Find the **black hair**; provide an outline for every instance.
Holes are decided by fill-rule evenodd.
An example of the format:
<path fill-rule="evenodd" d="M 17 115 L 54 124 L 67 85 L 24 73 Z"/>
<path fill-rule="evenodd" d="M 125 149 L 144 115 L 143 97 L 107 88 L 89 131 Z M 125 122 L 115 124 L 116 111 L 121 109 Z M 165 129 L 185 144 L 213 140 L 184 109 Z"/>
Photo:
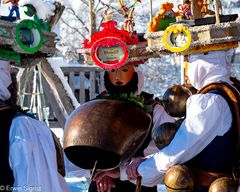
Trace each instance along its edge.
<path fill-rule="evenodd" d="M 108 72 L 106 71 L 104 75 L 104 83 L 106 90 L 109 94 L 115 94 L 128 93 L 126 94 L 135 93 L 138 89 L 138 75 L 135 71 L 131 79 L 126 85 L 122 86 L 116 86 L 113 84 L 111 82 L 109 78 Z"/>

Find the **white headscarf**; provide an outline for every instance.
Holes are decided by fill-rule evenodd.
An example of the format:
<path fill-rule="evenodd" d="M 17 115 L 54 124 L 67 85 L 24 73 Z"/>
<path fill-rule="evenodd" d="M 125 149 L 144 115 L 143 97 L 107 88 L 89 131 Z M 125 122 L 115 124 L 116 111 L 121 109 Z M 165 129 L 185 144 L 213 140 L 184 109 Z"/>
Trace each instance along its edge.
<path fill-rule="evenodd" d="M 138 87 L 137 94 L 139 95 L 142 91 L 142 89 L 144 85 L 144 76 L 142 72 L 139 68 L 135 67 L 135 71 L 137 72 L 138 78 Z"/>
<path fill-rule="evenodd" d="M 231 74 L 231 58 L 233 54 L 233 50 L 231 48 L 230 50 L 222 51 L 211 51 L 206 54 L 200 53 L 202 54 L 194 54 L 189 56 L 189 60 L 188 77 L 190 81 L 191 84 L 198 90 L 202 88 L 206 85 L 215 82 L 222 81 L 231 83 L 229 79 Z"/>
<path fill-rule="evenodd" d="M 8 61 L 0 60 L 0 99 L 4 101 L 10 98 L 11 96 L 11 95 L 8 89 L 8 86 L 12 83 L 10 71 L 10 65 Z"/>

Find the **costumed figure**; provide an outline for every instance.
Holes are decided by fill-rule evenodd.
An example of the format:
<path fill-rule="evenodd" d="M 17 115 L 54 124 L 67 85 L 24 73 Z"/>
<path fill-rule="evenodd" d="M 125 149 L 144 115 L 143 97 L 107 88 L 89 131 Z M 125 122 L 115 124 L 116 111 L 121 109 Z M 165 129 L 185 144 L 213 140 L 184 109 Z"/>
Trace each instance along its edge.
<path fill-rule="evenodd" d="M 70 191 L 63 177 L 65 173 L 62 150 L 58 140 L 51 132 L 44 122 L 38 121 L 29 115 L 18 106 L 12 103 L 13 102 L 10 88 L 14 88 L 10 73 L 10 64 L 6 61 L 0 61 L 0 120 L 1 124 L 0 135 L 0 156 L 1 160 L 0 187 L 6 191 L 12 191 L 12 187 L 16 187 L 14 191 L 28 191 L 26 190 L 53 192 L 53 191 L 66 192 Z M 62 156 L 62 160 L 58 158 Z"/>
<path fill-rule="evenodd" d="M 125 18 L 124 23 L 123 29 L 129 32 L 133 33 L 135 30 L 134 29 L 135 23 L 133 21 L 133 16 L 134 8 L 132 9 L 131 10 L 128 16 Z"/>
<path fill-rule="evenodd" d="M 189 0 L 185 0 L 183 4 L 182 6 L 182 4 L 178 5 L 178 8 L 180 13 L 184 18 L 188 19 L 192 19 L 191 6 L 191 1 Z"/>
<path fill-rule="evenodd" d="M 150 32 L 154 32 L 162 30 L 164 30 L 168 27 L 170 23 L 176 22 L 176 17 L 180 15 L 180 13 L 173 10 L 174 4 L 172 3 L 166 2 L 162 4 L 161 3 L 160 8 L 161 12 L 156 14 L 156 15 L 150 23 L 148 23 L 148 31 Z"/>
<path fill-rule="evenodd" d="M 123 26 L 123 30 L 127 31 L 132 33 L 136 31 L 134 29 L 135 24 L 133 20 L 133 14 L 135 9 L 134 8 L 130 9 L 126 6 L 125 5 L 123 0 L 119 0 L 120 8 L 121 6 L 121 11 L 119 11 L 124 17 L 125 18 Z"/>
<path fill-rule="evenodd" d="M 219 13 L 222 14 L 223 14 L 222 4 L 221 0 L 217 0 L 216 2 L 219 9 Z M 215 0 L 211 0 L 211 3 L 215 2 L 213 1 Z M 213 8 L 216 8 L 214 6 L 213 4 Z"/>
<path fill-rule="evenodd" d="M 189 62 L 188 75 L 190 82 L 195 88 L 199 90 L 198 94 L 190 96 L 187 101 L 186 116 L 170 144 L 159 151 L 142 162 L 134 161 L 128 167 L 127 171 L 120 173 L 126 174 L 125 178 L 133 178 L 142 177 L 142 184 L 146 186 L 153 186 L 159 184 L 164 180 L 166 186 L 169 191 L 237 191 L 239 176 L 239 128 L 240 124 L 239 101 L 239 91 L 231 85 L 233 85 L 230 79 L 231 58 L 234 50 L 223 50 L 221 51 L 211 51 L 207 53 L 195 54 L 189 56 Z M 124 175 L 120 176 L 124 179 Z M 108 175 L 114 176 L 109 173 Z"/>
<path fill-rule="evenodd" d="M 124 1 L 123 0 L 119 0 L 119 5 L 120 3 L 121 10 L 118 11 L 123 15 L 124 15 L 125 18 L 129 17 L 128 16 L 128 14 L 129 8 L 125 6 Z"/>
<path fill-rule="evenodd" d="M 117 95 L 126 94 L 130 96 L 133 94 L 137 95 L 143 98 L 146 105 L 149 105 L 154 108 L 148 113 L 153 117 L 152 128 L 143 144 L 141 146 L 137 151 L 133 157 L 133 159 L 139 159 L 141 162 L 143 158 L 144 160 L 144 156 L 152 154 L 158 150 L 151 138 L 152 133 L 155 128 L 159 125 L 166 122 L 174 122 L 175 120 L 167 114 L 163 108 L 157 101 L 153 99 L 153 94 L 151 94 L 141 91 L 143 84 L 143 76 L 140 70 L 137 71 L 133 65 L 126 65 L 118 69 L 113 69 L 106 71 L 104 77 L 105 81 L 105 85 L 106 91 L 100 94 L 98 98 L 103 98 L 107 96 L 113 96 Z M 126 191 L 131 192 L 135 192 L 136 186 L 132 183 L 128 181 L 122 181 L 118 178 L 113 179 L 107 176 L 103 177 L 97 183 L 98 191 L 104 192 L 105 191 L 119 192 Z M 142 192 L 156 192 L 158 187 L 146 187 L 142 186 Z M 122 166 L 113 170 L 119 175 L 119 171 L 125 172 L 126 166 Z M 92 188 L 88 191 L 95 192 L 97 191 L 92 182 Z M 96 175 L 100 174 L 104 174 L 105 172 L 97 173 Z"/>
<path fill-rule="evenodd" d="M 215 12 L 214 11 L 209 9 L 210 4 L 210 0 L 198 0 L 198 5 L 200 6 L 200 10 L 202 17 L 206 17 L 208 16 L 215 15 Z M 220 11 L 221 11 L 221 7 L 219 6 L 222 6 L 218 3 Z"/>
<path fill-rule="evenodd" d="M 19 0 L 3 0 L 3 4 L 11 3 L 11 7 L 9 15 L 9 17 L 13 17 L 13 12 L 17 13 L 16 14 L 16 18 L 19 19 L 20 19 L 19 7 L 18 4 Z"/>

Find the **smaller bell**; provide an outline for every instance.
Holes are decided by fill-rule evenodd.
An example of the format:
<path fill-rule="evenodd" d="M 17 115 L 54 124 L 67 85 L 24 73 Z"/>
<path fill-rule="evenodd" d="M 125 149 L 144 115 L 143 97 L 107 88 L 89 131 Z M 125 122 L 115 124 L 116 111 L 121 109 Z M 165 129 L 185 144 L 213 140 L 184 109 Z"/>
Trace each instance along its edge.
<path fill-rule="evenodd" d="M 186 102 L 188 98 L 192 95 L 191 91 L 187 88 L 181 85 L 175 85 L 167 89 L 163 96 L 162 103 L 167 113 L 173 117 L 181 117 L 185 116 L 186 112 Z"/>
<path fill-rule="evenodd" d="M 175 165 L 173 166 L 167 170 L 164 180 L 164 183 L 168 192 L 192 192 L 194 191 L 195 179 L 194 175 L 190 169 L 187 166 L 183 165 Z"/>

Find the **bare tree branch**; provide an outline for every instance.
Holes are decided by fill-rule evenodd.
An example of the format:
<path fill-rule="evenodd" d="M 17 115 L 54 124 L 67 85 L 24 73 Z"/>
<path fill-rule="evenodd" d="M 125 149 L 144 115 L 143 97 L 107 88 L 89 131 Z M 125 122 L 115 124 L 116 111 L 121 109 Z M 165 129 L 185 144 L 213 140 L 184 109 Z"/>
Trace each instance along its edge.
<path fill-rule="evenodd" d="M 84 4 L 88 6 L 89 5 L 88 0 L 81 0 L 83 3 Z"/>
<path fill-rule="evenodd" d="M 86 38 L 79 29 L 70 25 L 68 25 L 70 24 L 61 18 L 61 21 L 67 26 L 76 32 L 82 37 L 84 38 L 82 39 L 86 39 Z"/>
<path fill-rule="evenodd" d="M 98 0 L 98 1 L 94 9 L 94 10 L 98 10 L 97 9 L 101 2 L 101 0 Z"/>
<path fill-rule="evenodd" d="M 72 8 L 66 8 L 66 11 L 74 16 L 83 26 L 87 33 L 88 32 L 89 33 L 90 32 L 88 28 L 86 27 L 85 23 L 76 13 Z"/>
<path fill-rule="evenodd" d="M 111 9 L 110 8 L 113 10 L 117 12 L 118 12 L 120 11 L 116 8 L 112 6 L 111 5 L 112 2 L 111 2 L 108 4 L 105 3 L 101 0 L 100 1 L 100 3 L 107 8 Z M 96 10 L 96 14 L 98 11 L 99 10 Z"/>

